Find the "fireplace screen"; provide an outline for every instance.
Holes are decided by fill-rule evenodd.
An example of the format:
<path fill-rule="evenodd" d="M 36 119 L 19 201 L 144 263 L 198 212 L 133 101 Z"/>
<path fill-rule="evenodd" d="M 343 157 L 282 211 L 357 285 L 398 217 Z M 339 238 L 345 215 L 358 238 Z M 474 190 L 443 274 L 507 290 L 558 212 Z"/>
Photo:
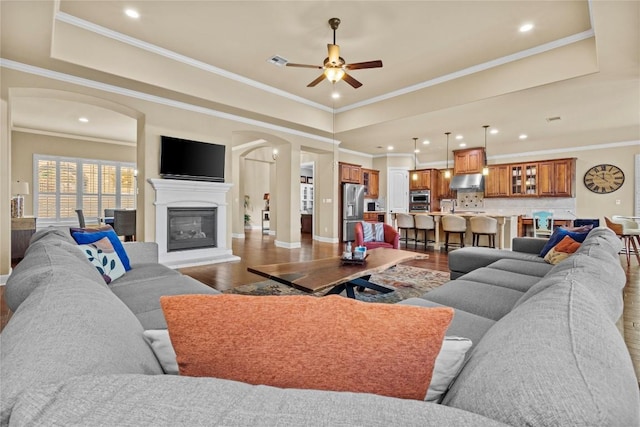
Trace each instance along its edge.
<path fill-rule="evenodd" d="M 217 208 L 168 208 L 168 229 L 167 252 L 194 249 L 208 248 L 217 246 Z"/>

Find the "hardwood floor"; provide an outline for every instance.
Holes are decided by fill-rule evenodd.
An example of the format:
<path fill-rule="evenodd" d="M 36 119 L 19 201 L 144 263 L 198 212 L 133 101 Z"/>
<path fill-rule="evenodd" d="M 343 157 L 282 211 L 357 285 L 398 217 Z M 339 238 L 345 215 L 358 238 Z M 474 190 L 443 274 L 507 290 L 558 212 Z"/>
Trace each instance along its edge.
<path fill-rule="evenodd" d="M 340 255 L 343 245 L 313 242 L 308 234 L 303 234 L 301 248 L 292 250 L 274 247 L 274 236 L 263 235 L 260 230 L 246 232 L 246 239 L 233 239 L 233 253 L 242 259 L 237 262 L 216 264 L 198 267 L 185 268 L 180 271 L 214 288 L 222 291 L 233 287 L 265 280 L 264 278 L 247 271 L 248 266 L 274 263 L 302 261 Z M 640 266 L 632 261 L 631 265 L 627 266 L 625 256 L 619 257 L 627 276 L 627 281 L 624 291 L 624 315 L 618 326 L 626 341 L 636 370 L 636 375 L 640 380 Z M 448 258 L 446 253 L 427 249 L 428 259 L 410 261 L 404 264 L 441 271 L 448 271 Z M 12 315 L 4 300 L 4 287 L 0 285 L 0 332 Z M 403 249 L 414 250 L 412 244 L 408 247 Z M 420 246 L 417 252 L 425 252 Z"/>
<path fill-rule="evenodd" d="M 274 247 L 274 236 L 262 235 L 258 229 L 246 233 L 246 239 L 233 239 L 233 254 L 241 257 L 242 261 L 179 269 L 182 273 L 190 276 L 214 288 L 223 291 L 237 286 L 266 280 L 265 278 L 247 271 L 247 266 L 303 261 L 338 256 L 342 253 L 343 249 L 342 245 L 316 242 L 312 242 L 310 234 L 303 234 L 301 249 L 286 249 Z M 428 259 L 411 261 L 403 264 L 442 271 L 448 271 L 448 261 L 446 253 L 434 252 L 431 247 L 426 251 L 429 255 Z M 425 253 L 424 246 L 418 246 L 417 252 Z M 413 245 L 409 245 L 405 250 L 414 251 Z"/>

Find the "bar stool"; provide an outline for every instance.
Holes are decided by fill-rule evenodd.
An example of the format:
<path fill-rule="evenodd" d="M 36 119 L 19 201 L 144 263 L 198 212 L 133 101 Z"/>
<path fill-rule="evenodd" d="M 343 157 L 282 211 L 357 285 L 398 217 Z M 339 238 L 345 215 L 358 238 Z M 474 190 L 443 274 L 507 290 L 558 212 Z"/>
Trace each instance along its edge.
<path fill-rule="evenodd" d="M 414 216 L 415 228 L 415 241 L 414 248 L 417 248 L 417 243 L 424 243 L 425 251 L 429 242 L 435 242 L 435 240 L 429 240 L 428 235 L 429 231 L 433 231 L 435 234 L 435 223 L 433 218 L 431 215 L 423 214 L 418 214 Z M 424 232 L 424 240 L 419 240 L 420 232 Z"/>
<path fill-rule="evenodd" d="M 415 232 L 415 226 L 414 217 L 415 216 L 403 213 L 397 213 L 396 216 L 397 225 L 400 236 L 400 242 L 404 241 L 406 246 L 410 240 L 408 236 L 408 231 L 411 230 Z M 403 229 L 405 233 L 403 239 L 402 234 Z M 415 238 L 413 239 L 415 243 Z"/>
<path fill-rule="evenodd" d="M 495 248 L 495 238 L 497 234 L 497 219 L 485 216 L 478 216 L 470 218 L 470 228 L 472 235 L 473 246 L 479 246 L 479 240 L 480 236 L 484 235 L 488 237 L 488 247 Z"/>
<path fill-rule="evenodd" d="M 442 224 L 442 228 L 445 233 L 445 251 L 448 252 L 449 241 L 449 237 L 451 233 L 458 234 L 460 242 L 460 247 L 464 247 L 464 235 L 466 231 L 466 221 L 464 217 L 457 215 L 444 215 L 441 220 Z"/>

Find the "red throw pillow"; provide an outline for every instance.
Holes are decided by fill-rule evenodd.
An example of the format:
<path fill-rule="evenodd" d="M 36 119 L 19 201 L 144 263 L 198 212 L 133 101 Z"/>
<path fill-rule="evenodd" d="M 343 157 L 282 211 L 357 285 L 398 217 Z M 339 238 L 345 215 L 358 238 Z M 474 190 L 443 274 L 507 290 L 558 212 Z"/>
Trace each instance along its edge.
<path fill-rule="evenodd" d="M 436 357 L 440 350 L 446 330 L 453 316 L 453 309 L 367 303 L 338 296 L 318 298 L 306 296 L 185 295 L 160 297 L 181 375 L 218 377 L 253 384 L 263 384 L 279 387 L 375 393 L 395 397 L 423 400 L 430 382 Z"/>

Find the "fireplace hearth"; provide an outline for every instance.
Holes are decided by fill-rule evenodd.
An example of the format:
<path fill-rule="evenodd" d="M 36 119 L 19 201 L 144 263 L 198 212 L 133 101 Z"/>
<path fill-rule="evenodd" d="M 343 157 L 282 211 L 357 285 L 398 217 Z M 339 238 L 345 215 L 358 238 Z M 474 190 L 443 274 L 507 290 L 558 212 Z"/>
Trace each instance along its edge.
<path fill-rule="evenodd" d="M 172 208 L 168 208 L 167 252 L 216 247 L 217 237 L 217 208 L 192 208 L 188 207 Z"/>

